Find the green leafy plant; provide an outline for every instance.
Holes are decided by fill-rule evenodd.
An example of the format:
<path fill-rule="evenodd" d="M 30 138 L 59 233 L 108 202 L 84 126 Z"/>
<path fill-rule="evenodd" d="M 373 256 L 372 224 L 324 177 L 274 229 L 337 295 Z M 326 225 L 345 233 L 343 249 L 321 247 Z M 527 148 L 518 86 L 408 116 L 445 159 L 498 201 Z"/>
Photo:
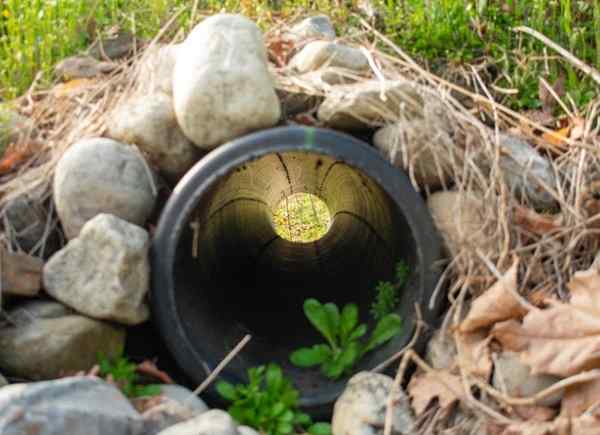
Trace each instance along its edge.
<path fill-rule="evenodd" d="M 139 384 L 139 378 L 136 369 L 137 365 L 131 362 L 120 352 L 118 355 L 110 359 L 102 355 L 98 357 L 101 376 L 114 382 L 126 396 L 131 398 L 138 397 L 155 396 L 160 394 L 160 385 L 143 385 Z"/>
<path fill-rule="evenodd" d="M 395 277 L 395 284 L 388 281 L 380 281 L 376 287 L 376 295 L 370 309 L 370 312 L 373 317 L 378 320 L 393 312 L 399 303 L 399 293 L 401 289 L 406 283 L 410 275 L 410 269 L 406 262 L 401 260 L 396 264 Z"/>
<path fill-rule="evenodd" d="M 389 314 L 379 320 L 367 341 L 360 340 L 367 332 L 367 324 L 359 324 L 359 316 L 357 304 L 348 304 L 344 306 L 340 314 L 339 308 L 333 303 L 322 304 L 315 299 L 307 299 L 304 304 L 304 312 L 309 321 L 322 335 L 328 343 L 318 344 L 308 348 L 301 348 L 291 354 L 290 359 L 295 366 L 306 368 L 320 366 L 323 374 L 329 378 L 336 379 L 345 374 L 349 374 L 355 364 L 367 353 L 391 339 L 401 331 L 401 317 L 395 314 Z"/>
<path fill-rule="evenodd" d="M 223 380 L 216 385 L 217 392 L 225 399 L 233 403 L 227 410 L 238 423 L 253 427 L 269 435 L 283 435 L 292 433 L 296 430 L 307 430 L 312 435 L 331 435 L 330 425 L 326 423 L 319 423 L 313 424 L 310 415 L 298 411 L 298 403 L 299 393 L 283 375 L 281 368 L 275 364 L 270 364 L 266 367 L 262 366 L 249 369 L 248 373 L 249 383 L 245 384 L 234 385 Z"/>

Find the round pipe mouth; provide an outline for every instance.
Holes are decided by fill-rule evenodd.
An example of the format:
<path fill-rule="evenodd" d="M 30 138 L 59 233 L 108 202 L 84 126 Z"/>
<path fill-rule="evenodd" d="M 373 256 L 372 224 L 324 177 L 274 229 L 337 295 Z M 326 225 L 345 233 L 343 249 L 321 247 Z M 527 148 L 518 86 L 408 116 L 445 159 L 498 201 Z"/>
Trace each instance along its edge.
<path fill-rule="evenodd" d="M 359 305 L 361 320 L 373 325 L 369 312 L 378 281 L 393 280 L 395 266 L 400 260 L 407 264 L 411 272 L 409 281 L 402 289 L 397 313 L 403 317 L 403 332 L 387 344 L 366 355 L 355 367 L 356 371 L 373 369 L 409 342 L 414 328 L 415 303 L 419 303 L 427 321 L 437 316 L 437 308 L 429 309 L 431 296 L 439 275 L 435 265 L 441 257 L 441 244 L 423 200 L 413 189 L 406 175 L 391 165 L 370 146 L 350 136 L 327 130 L 302 127 L 281 127 L 249 135 L 219 147 L 194 166 L 178 184 L 162 213 L 152 247 L 153 283 L 151 296 L 153 315 L 162 336 L 179 365 L 194 382 L 200 383 L 247 333 L 254 337 L 222 373 L 222 378 L 234 383 L 245 382 L 248 367 L 275 362 L 281 366 L 301 393 L 301 407 L 320 414 L 341 394 L 347 379 L 331 381 L 318 371 L 294 367 L 289 360 L 290 353 L 301 347 L 323 342 L 305 317 L 302 308 L 304 300 L 311 297 L 323 302 L 334 302 L 340 306 L 353 301 Z M 272 211 L 286 196 L 306 192 L 323 200 L 330 212 L 331 222 L 325 235 L 313 242 L 297 243 L 278 236 L 272 223 Z"/>

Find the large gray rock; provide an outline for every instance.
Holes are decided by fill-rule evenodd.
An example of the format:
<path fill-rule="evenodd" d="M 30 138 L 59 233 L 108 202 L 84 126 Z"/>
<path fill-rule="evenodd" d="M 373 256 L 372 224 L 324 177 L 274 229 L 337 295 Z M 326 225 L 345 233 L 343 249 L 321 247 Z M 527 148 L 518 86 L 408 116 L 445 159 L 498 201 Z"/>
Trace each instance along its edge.
<path fill-rule="evenodd" d="M 357 74 L 361 74 L 369 69 L 369 64 L 367 58 L 359 49 L 347 46 L 343 44 L 329 41 L 315 41 L 308 44 L 298 53 L 292 58 L 289 64 L 290 68 L 300 73 L 305 73 L 318 70 L 323 67 L 334 68 L 341 68 Z"/>
<path fill-rule="evenodd" d="M 7 146 L 12 143 L 22 143 L 37 135 L 37 130 L 33 122 L 28 118 L 21 115 L 6 105 L 0 103 L 0 153 L 3 153 Z"/>
<path fill-rule="evenodd" d="M 332 421 L 332 429 L 333 435 L 378 435 L 383 434 L 387 405 L 393 384 L 393 379 L 385 375 L 367 372 L 360 372 L 350 379 L 345 390 L 335 403 Z M 397 434 L 409 434 L 413 433 L 414 420 L 408 399 L 399 388 L 394 393 L 394 406 L 392 416 L 392 433 Z"/>
<path fill-rule="evenodd" d="M 185 422 L 180 423 L 160 432 L 160 435 L 239 435 L 236 424 L 229 414 L 220 410 L 215 409 L 204 413 L 199 416 Z"/>
<path fill-rule="evenodd" d="M 426 186 L 431 189 L 435 189 L 450 182 L 453 172 L 453 166 L 459 166 L 460 159 L 456 154 L 455 147 L 452 140 L 446 131 L 431 124 L 423 119 L 417 119 L 410 121 L 402 121 L 384 127 L 376 132 L 373 139 L 374 145 L 393 165 L 406 170 L 412 169 L 415 182 L 421 187 Z"/>
<path fill-rule="evenodd" d="M 81 377 L 28 384 L 16 384 L 0 389 L 0 435 L 109 435 L 143 435 L 143 425 L 141 417 L 117 388 L 99 379 Z"/>
<path fill-rule="evenodd" d="M 17 377 L 36 380 L 56 378 L 65 374 L 91 369 L 97 362 L 98 355 L 115 356 L 124 347 L 125 333 L 123 329 L 110 324 L 77 315 L 59 303 L 44 301 L 33 301 L 25 304 L 7 313 L 11 323 L 0 329 L 0 368 L 5 373 Z"/>
<path fill-rule="evenodd" d="M 331 128 L 350 131 L 356 131 L 384 125 L 394 121 L 404 119 L 408 120 L 423 116 L 424 101 L 416 85 L 407 81 L 396 81 L 382 82 L 374 80 L 350 85 L 341 85 L 333 86 L 318 110 L 318 118 Z"/>
<path fill-rule="evenodd" d="M 252 131 L 273 126 L 277 123 L 280 117 L 280 106 L 268 68 L 266 51 L 261 32 L 254 22 L 240 15 L 219 14 L 206 19 L 193 30 L 180 50 L 175 67 L 173 84 L 174 106 L 178 122 L 187 137 L 202 149 L 212 149 L 223 143 Z"/>
<path fill-rule="evenodd" d="M 317 39 L 332 40 L 336 38 L 336 33 L 333 24 L 327 15 L 319 15 L 317 16 L 309 17 L 296 24 L 290 29 L 288 38 L 297 41 L 308 39 Z"/>
<path fill-rule="evenodd" d="M 149 242 L 148 233 L 143 229 L 111 215 L 102 214 L 95 217 L 84 226 L 79 236 L 71 241 L 48 261 L 44 267 L 43 280 L 47 292 L 55 298 L 79 312 L 95 318 L 111 320 L 130 325 L 141 323 L 149 318 L 149 310 L 145 300 L 149 285 L 149 262 L 148 258 Z"/>
<path fill-rule="evenodd" d="M 148 157 L 151 162 L 172 182 L 178 181 L 202 155 L 201 151 L 183 134 L 177 122 L 173 108 L 172 98 L 163 92 L 135 97 L 119 107 L 111 113 L 108 123 L 108 135 L 118 141 L 137 145 Z"/>
<path fill-rule="evenodd" d="M 532 396 L 560 381 L 562 379 L 553 375 L 541 374 L 532 375 L 529 367 L 521 362 L 518 353 L 506 351 L 497 355 L 495 361 L 493 379 L 493 384 L 496 389 L 503 391 L 511 397 L 527 398 Z M 547 397 L 538 403 L 540 406 L 554 406 L 560 403 L 565 390 L 560 390 L 555 393 Z"/>
<path fill-rule="evenodd" d="M 556 201 L 548 192 L 544 185 L 554 190 L 556 186 L 556 178 L 549 161 L 538 153 L 535 149 L 522 139 L 509 135 L 500 135 L 500 166 L 503 171 L 509 189 L 517 195 L 524 198 L 532 204 L 534 208 L 541 209 L 551 208 L 556 205 Z"/>
<path fill-rule="evenodd" d="M 137 84 L 135 89 L 144 94 L 164 93 L 172 96 L 173 90 L 173 74 L 178 54 L 181 48 L 181 44 L 155 44 L 146 50 L 139 64 L 136 79 Z"/>
<path fill-rule="evenodd" d="M 57 164 L 54 177 L 53 190 L 56 209 L 66 235 L 70 239 L 76 237 L 83 226 L 88 220 L 101 213 L 109 213 L 136 224 L 143 225 L 154 208 L 155 198 L 152 176 L 140 154 L 131 147 L 110 139 L 100 138 L 80 140 L 68 149 Z"/>

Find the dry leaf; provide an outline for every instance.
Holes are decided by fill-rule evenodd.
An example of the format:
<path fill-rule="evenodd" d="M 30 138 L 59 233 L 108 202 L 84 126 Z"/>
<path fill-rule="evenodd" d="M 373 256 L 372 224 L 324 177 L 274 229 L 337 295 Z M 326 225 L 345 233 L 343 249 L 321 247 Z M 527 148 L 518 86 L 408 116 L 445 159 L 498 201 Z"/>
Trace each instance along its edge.
<path fill-rule="evenodd" d="M 571 293 L 571 300 L 568 304 L 549 300 L 549 308 L 529 311 L 521 324 L 513 320 L 495 325 L 491 333 L 505 348 L 516 351 L 522 351 L 521 360 L 531 368 L 533 374 L 544 373 L 565 377 L 573 375 L 600 364 L 600 274 L 594 269 L 577 272 L 567 285 Z"/>
<path fill-rule="evenodd" d="M 578 417 L 593 406 L 600 403 L 600 378 L 592 381 L 573 385 L 566 389 L 561 405 L 561 415 L 569 417 Z"/>
<path fill-rule="evenodd" d="M 501 280 L 497 281 L 494 285 L 475 300 L 472 305 L 467 316 L 459 326 L 460 332 L 472 332 L 478 329 L 492 325 L 500 321 L 513 318 L 519 318 L 527 312 L 513 293 L 517 291 L 517 279 L 519 262 L 517 258 L 511 267 L 504 275 Z"/>
<path fill-rule="evenodd" d="M 174 380 L 165 372 L 159 369 L 155 364 L 155 363 L 149 360 L 146 360 L 136 366 L 136 371 L 143 374 L 151 376 L 159 380 L 165 384 L 175 384 Z"/>
<path fill-rule="evenodd" d="M 455 338 L 458 354 L 462 367 L 471 374 L 482 378 L 487 381 L 490 377 L 493 366 L 490 353 L 489 344 L 493 337 L 481 332 L 476 332 L 472 333 L 456 333 Z"/>
<path fill-rule="evenodd" d="M 572 117 L 571 120 L 572 126 L 570 134 L 570 139 L 574 140 L 578 140 L 583 138 L 585 131 L 585 119 L 580 117 Z"/>
<path fill-rule="evenodd" d="M 412 378 L 408 386 L 408 390 L 409 394 L 412 398 L 412 406 L 417 416 L 421 414 L 433 400 L 437 398 L 442 409 L 446 408 L 464 397 L 464 392 L 461 378 L 457 375 L 450 373 L 450 370 L 433 370 L 430 372 L 415 374 Z"/>
<path fill-rule="evenodd" d="M 529 421 L 512 424 L 507 426 L 501 434 L 504 435 L 600 435 L 600 417 L 596 415 L 586 415 L 576 418 L 560 417 L 550 422 L 544 423 Z"/>
<path fill-rule="evenodd" d="M 557 146 L 561 146 L 565 144 L 567 138 L 569 138 L 571 127 L 567 126 L 551 133 L 546 132 L 542 135 L 542 139 L 549 144 Z"/>
<path fill-rule="evenodd" d="M 88 78 L 80 78 L 56 85 L 52 90 L 56 97 L 65 97 L 80 93 L 84 91 L 91 86 L 97 83 L 97 80 Z"/>
<path fill-rule="evenodd" d="M 514 208 L 514 222 L 529 232 L 540 235 L 545 235 L 561 229 L 561 227 L 557 221 L 560 217 L 554 217 L 537 213 L 533 210 L 519 205 Z"/>

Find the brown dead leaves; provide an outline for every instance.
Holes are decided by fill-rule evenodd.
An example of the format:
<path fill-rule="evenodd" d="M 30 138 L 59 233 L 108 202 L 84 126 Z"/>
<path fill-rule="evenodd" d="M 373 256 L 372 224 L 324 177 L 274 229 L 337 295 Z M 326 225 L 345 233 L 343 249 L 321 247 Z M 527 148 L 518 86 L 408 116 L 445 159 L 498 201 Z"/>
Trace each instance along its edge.
<path fill-rule="evenodd" d="M 433 370 L 413 376 L 408 387 L 408 392 L 412 399 L 412 404 L 413 408 L 418 415 L 424 412 L 428 405 L 435 399 L 437 399 L 441 408 L 444 409 L 452 405 L 464 396 L 462 381 L 459 376 L 446 369 L 441 369 L 437 370 Z"/>

